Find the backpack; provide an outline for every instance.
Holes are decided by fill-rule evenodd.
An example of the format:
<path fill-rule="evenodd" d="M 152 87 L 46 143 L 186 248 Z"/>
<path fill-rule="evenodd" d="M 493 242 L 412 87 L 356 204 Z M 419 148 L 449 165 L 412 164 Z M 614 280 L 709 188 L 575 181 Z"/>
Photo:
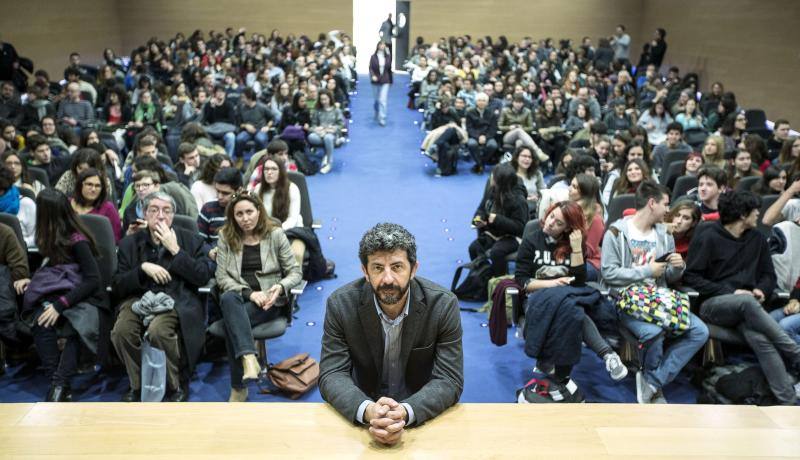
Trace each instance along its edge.
<path fill-rule="evenodd" d="M 740 363 L 713 367 L 702 380 L 701 391 L 697 398 L 697 403 L 710 404 L 740 404 L 765 406 L 778 404 L 759 366 L 748 363 Z"/>
<path fill-rule="evenodd" d="M 492 277 L 492 269 L 491 264 L 486 256 L 481 255 L 469 263 L 457 266 L 451 286 L 451 291 L 456 295 L 458 299 L 468 301 L 479 301 L 484 302 L 488 300 L 487 288 L 489 281 Z M 469 273 L 462 283 L 456 287 L 460 278 L 464 268 L 468 269 Z"/>
<path fill-rule="evenodd" d="M 306 151 L 302 150 L 298 150 L 293 153 L 293 158 L 298 169 L 302 173 L 307 176 L 315 175 L 320 169 L 320 164 L 314 159 L 310 157 Z"/>
<path fill-rule="evenodd" d="M 438 164 L 442 176 L 449 176 L 457 173 L 457 168 L 459 145 L 455 144 L 456 145 L 449 145 L 442 151 L 438 153 Z"/>

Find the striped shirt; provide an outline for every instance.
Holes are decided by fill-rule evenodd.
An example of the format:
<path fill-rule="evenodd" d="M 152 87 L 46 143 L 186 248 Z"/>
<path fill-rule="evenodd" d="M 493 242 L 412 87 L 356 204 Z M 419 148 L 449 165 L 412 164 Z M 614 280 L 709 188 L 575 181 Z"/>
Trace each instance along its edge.
<path fill-rule="evenodd" d="M 218 232 L 225 222 L 225 208 L 221 206 L 217 200 L 205 203 L 202 207 L 198 215 L 197 221 L 199 233 L 206 243 L 215 247 L 218 239 Z"/>

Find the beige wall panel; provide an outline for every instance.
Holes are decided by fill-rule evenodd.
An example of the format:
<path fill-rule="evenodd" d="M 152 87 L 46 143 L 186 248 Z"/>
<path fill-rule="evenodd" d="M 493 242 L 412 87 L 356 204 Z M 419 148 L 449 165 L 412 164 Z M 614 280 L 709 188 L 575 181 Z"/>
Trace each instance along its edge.
<path fill-rule="evenodd" d="M 668 49 L 663 65 L 678 65 L 683 73 L 691 71 L 698 73 L 701 78 L 701 89 L 706 90 L 713 81 L 722 81 L 727 89 L 735 92 L 740 105 L 746 108 L 759 107 L 765 109 L 769 119 L 788 118 L 796 130 L 800 125 L 800 86 L 798 78 L 800 71 L 800 2 L 792 0 L 670 0 L 643 0 L 642 21 L 642 34 L 649 34 L 657 27 L 664 27 L 668 32 Z"/>
<path fill-rule="evenodd" d="M 122 43 L 116 1 L 102 0 L 62 0 L 57 2 L 42 0 L 25 0 L 19 1 L 3 0 L 13 6 L 3 8 L 4 14 L 0 14 L 0 33 L 4 41 L 12 43 L 20 55 L 32 59 L 36 68 L 46 69 L 54 81 L 63 78 L 63 70 L 67 66 L 69 52 L 76 51 L 80 53 L 84 63 L 99 63 L 104 47 L 111 47 L 119 53 Z"/>
<path fill-rule="evenodd" d="M 347 0 L 270 0 L 266 1 L 248 0 L 197 0 L 193 1 L 157 0 L 140 0 L 135 1 L 119 1 L 120 21 L 123 32 L 123 46 L 126 53 L 153 36 L 166 40 L 179 31 L 189 34 L 196 29 L 222 31 L 229 26 L 236 28 L 245 27 L 249 33 L 256 32 L 267 34 L 276 27 L 283 33 L 303 33 L 315 38 L 318 33 L 338 29 L 352 32 L 352 2 Z"/>

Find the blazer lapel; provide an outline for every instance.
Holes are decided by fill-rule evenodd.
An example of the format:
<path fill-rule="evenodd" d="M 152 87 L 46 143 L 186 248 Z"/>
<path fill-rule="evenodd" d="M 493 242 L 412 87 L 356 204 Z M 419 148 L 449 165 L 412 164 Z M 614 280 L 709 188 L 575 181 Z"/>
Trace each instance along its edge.
<path fill-rule="evenodd" d="M 379 383 L 382 372 L 384 346 L 383 329 L 375 307 L 373 292 L 369 283 L 365 282 L 362 290 L 361 301 L 358 307 L 358 314 L 364 333 L 369 351 L 372 356 L 376 369 L 376 373 Z"/>
<path fill-rule="evenodd" d="M 423 302 L 423 295 L 422 290 L 419 285 L 415 280 L 411 280 L 409 314 L 403 321 L 400 362 L 401 366 L 406 366 L 409 358 L 410 352 L 416 342 L 417 335 L 422 327 L 425 314 L 426 306 Z"/>

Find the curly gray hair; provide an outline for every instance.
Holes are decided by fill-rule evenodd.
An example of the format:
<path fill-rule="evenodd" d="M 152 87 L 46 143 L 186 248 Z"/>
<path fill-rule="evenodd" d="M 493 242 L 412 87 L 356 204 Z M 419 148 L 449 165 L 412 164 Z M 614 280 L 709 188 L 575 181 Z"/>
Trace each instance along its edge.
<path fill-rule="evenodd" d="M 363 266 L 367 266 L 368 262 L 368 256 L 380 251 L 394 251 L 400 249 L 406 251 L 407 257 L 410 265 L 414 266 L 417 260 L 415 238 L 409 231 L 399 224 L 389 223 L 379 223 L 367 231 L 363 236 L 359 245 L 359 257 Z"/>

